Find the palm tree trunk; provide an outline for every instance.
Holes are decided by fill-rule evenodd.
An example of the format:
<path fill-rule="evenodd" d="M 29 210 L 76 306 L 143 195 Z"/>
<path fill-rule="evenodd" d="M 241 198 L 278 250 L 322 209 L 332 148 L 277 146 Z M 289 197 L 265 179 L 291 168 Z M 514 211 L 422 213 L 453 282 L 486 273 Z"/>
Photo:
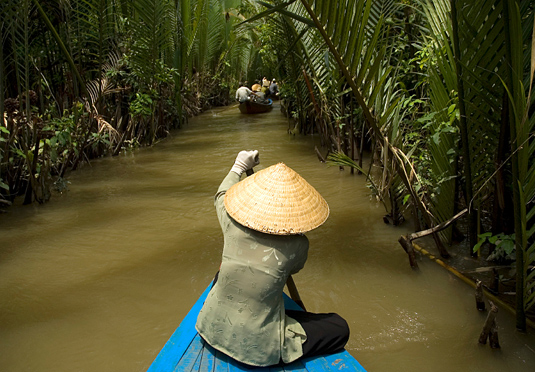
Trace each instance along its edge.
<path fill-rule="evenodd" d="M 506 157 L 508 149 L 507 147 L 510 140 L 509 131 L 510 131 L 509 116 L 509 100 L 506 92 L 504 91 L 502 103 L 502 112 L 500 134 L 495 163 L 497 168 L 496 170 L 492 218 L 492 226 L 491 231 L 493 235 L 497 235 L 503 232 L 508 235 L 514 233 L 514 225 L 511 225 L 510 221 L 514 221 L 514 214 L 511 207 L 513 203 L 510 196 L 506 191 L 505 174 L 504 166 L 507 161 Z"/>
<path fill-rule="evenodd" d="M 471 255 L 475 255 L 472 249 L 477 243 L 477 213 L 469 207 L 473 198 L 471 163 L 470 144 L 468 136 L 468 132 L 466 118 L 466 111 L 464 99 L 464 90 L 463 75 L 461 63 L 461 55 L 459 39 L 456 2 L 458 0 L 451 0 L 451 12 L 453 31 L 453 39 L 455 59 L 455 63 L 457 78 L 457 86 L 460 116 L 459 122 L 461 135 L 462 148 L 464 172 L 465 185 L 464 190 L 466 200 L 466 204 L 469 209 L 468 213 L 469 247 Z"/>
<path fill-rule="evenodd" d="M 4 55 L 3 50 L 4 48 L 3 43 L 0 47 L 0 120 L 1 118 L 0 125 L 4 126 L 4 125 L 8 124 L 4 122 L 4 113 L 5 109 L 4 104 L 4 96 L 5 88 L 4 84 L 5 80 L 4 67 Z M 3 32 L 3 28 L 1 25 L 0 27 L 0 40 L 4 40 Z M 0 132 L 0 136 L 2 135 Z"/>
<path fill-rule="evenodd" d="M 521 187 L 519 164 L 519 146 L 516 125 L 517 121 L 514 115 L 514 103 L 509 100 L 509 116 L 512 157 L 512 180 L 515 233 L 516 259 L 516 326 L 518 330 L 525 332 L 526 328 L 526 320 L 524 304 L 524 248 L 522 244 L 523 240 L 522 215 L 522 206 L 519 187 Z M 506 85 L 509 91 L 510 97 L 515 97 L 518 93 L 514 74 L 519 72 L 513 70 L 514 66 L 512 46 L 510 16 L 510 6 L 516 6 L 515 1 L 510 5 L 510 0 L 503 0 L 504 23 L 506 54 L 506 68 L 507 74 L 506 79 Z"/>

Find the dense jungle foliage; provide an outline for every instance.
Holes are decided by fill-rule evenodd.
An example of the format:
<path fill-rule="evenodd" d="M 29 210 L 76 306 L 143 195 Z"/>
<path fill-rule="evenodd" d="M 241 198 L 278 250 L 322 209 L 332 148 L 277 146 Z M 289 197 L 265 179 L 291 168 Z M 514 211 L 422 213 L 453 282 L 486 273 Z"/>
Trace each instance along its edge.
<path fill-rule="evenodd" d="M 0 4 L 2 45 L 0 59 L 0 204 L 8 205 L 20 194 L 26 203 L 47 201 L 53 189 L 63 190 L 66 173 L 94 157 L 117 154 L 134 147 L 150 145 L 210 106 L 230 104 L 239 81 L 251 82 L 263 76 L 276 77 L 280 82 L 282 105 L 291 122 L 290 134 L 318 134 L 329 162 L 366 174 L 373 194 L 386 206 L 388 221 L 398 225 L 408 213 L 416 217 L 416 231 L 463 220 L 433 234 L 440 256 L 450 257 L 446 247 L 465 235 L 471 254 L 481 254 L 500 262 L 513 262 L 516 268 L 517 328 L 526 329 L 525 314 L 535 308 L 535 122 L 532 89 L 535 68 L 534 3 L 528 0 L 291 0 L 287 1 L 217 0 L 5 0 Z M 373 154 L 372 169 L 361 169 L 364 150 Z"/>

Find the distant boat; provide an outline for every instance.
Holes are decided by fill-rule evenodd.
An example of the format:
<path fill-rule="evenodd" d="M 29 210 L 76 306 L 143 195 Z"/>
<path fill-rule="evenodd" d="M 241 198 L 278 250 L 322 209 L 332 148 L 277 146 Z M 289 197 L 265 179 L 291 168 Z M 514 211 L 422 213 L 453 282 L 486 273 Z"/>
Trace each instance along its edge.
<path fill-rule="evenodd" d="M 247 100 L 240 103 L 239 108 L 241 113 L 246 114 L 255 114 L 260 113 L 267 112 L 271 110 L 273 105 L 271 99 L 268 99 L 263 103 L 251 100 Z"/>
<path fill-rule="evenodd" d="M 252 367 L 238 362 L 210 346 L 200 337 L 195 328 L 197 318 L 211 287 L 210 284 L 172 335 L 149 368 L 147 372 L 170 372 L 174 371 L 189 372 L 244 371 L 254 370 L 259 371 L 277 371 L 281 372 L 288 371 L 312 372 L 327 371 L 346 371 L 367 372 L 346 350 L 333 354 L 299 359 L 290 364 L 280 366 L 264 367 Z M 285 309 L 302 310 L 294 301 L 284 294 Z"/>

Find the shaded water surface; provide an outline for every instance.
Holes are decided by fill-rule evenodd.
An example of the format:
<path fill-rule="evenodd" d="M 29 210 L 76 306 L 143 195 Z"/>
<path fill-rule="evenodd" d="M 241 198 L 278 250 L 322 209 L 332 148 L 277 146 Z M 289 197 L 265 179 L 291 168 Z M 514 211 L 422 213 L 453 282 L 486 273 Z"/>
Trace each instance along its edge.
<path fill-rule="evenodd" d="M 145 371 L 169 337 L 217 271 L 222 247 L 222 237 L 213 206 L 213 195 L 241 149 L 259 149 L 261 161 L 260 169 L 282 161 L 302 175 L 323 195 L 330 205 L 331 216 L 323 226 L 309 234 L 310 252 L 307 266 L 294 278 L 308 310 L 319 312 L 336 311 L 349 321 L 352 337 L 347 348 L 369 372 L 412 371 L 535 371 L 535 339 L 532 331 L 526 335 L 514 331 L 514 319 L 502 310 L 498 317 L 501 351 L 476 344 L 486 315 L 477 312 L 472 289 L 433 263 L 422 259 L 419 274 L 411 271 L 405 254 L 396 240 L 411 227 L 394 228 L 382 223 L 383 207 L 370 197 L 363 178 L 319 163 L 314 153 L 314 137 L 293 137 L 286 134 L 287 122 L 276 107 L 271 113 L 252 116 L 241 115 L 234 106 L 208 112 L 191 120 L 187 126 L 152 148 L 139 150 L 120 157 L 101 159 L 70 175 L 69 191 L 40 206 L 16 206 L 0 217 L 0 371 L 96 371 L 100 372 Z"/>

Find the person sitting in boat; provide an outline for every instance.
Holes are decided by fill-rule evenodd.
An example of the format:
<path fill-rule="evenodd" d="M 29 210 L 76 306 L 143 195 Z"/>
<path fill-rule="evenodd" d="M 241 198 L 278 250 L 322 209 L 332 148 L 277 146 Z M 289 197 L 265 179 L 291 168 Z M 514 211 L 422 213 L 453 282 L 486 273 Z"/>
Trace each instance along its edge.
<path fill-rule="evenodd" d="M 252 86 L 252 90 L 255 94 L 257 96 L 256 101 L 257 102 L 261 103 L 265 103 L 266 100 L 264 92 L 261 91 L 261 85 L 259 84 L 255 84 Z"/>
<path fill-rule="evenodd" d="M 254 84 L 253 85 L 251 88 L 252 91 L 255 92 L 261 91 L 261 86 L 258 82 Z"/>
<path fill-rule="evenodd" d="M 279 96 L 279 89 L 275 79 L 273 79 L 271 84 L 269 88 L 269 96 L 275 98 Z"/>
<path fill-rule="evenodd" d="M 264 77 L 262 80 L 262 86 L 261 91 L 265 94 L 267 95 L 269 92 L 270 81 Z"/>
<path fill-rule="evenodd" d="M 251 96 L 257 96 L 254 92 L 247 87 L 244 83 L 240 83 L 240 88 L 237 89 L 236 94 L 236 100 L 240 102 L 241 103 L 251 98 Z"/>
<path fill-rule="evenodd" d="M 252 168 L 259 164 L 258 151 L 240 151 L 230 171 L 222 182 L 215 196 L 215 207 L 224 238 L 222 262 L 211 289 L 197 319 L 196 328 L 202 338 L 211 346 L 240 362 L 254 366 L 267 366 L 293 362 L 299 358 L 336 352 L 343 349 L 349 338 L 349 328 L 346 321 L 336 313 L 318 314 L 301 311 L 284 310 L 283 289 L 288 279 L 303 268 L 308 254 L 309 242 L 304 233 L 321 225 L 329 216 L 329 207 L 323 197 L 302 177 L 282 162 L 259 171 L 241 181 L 241 174 L 251 172 Z"/>

